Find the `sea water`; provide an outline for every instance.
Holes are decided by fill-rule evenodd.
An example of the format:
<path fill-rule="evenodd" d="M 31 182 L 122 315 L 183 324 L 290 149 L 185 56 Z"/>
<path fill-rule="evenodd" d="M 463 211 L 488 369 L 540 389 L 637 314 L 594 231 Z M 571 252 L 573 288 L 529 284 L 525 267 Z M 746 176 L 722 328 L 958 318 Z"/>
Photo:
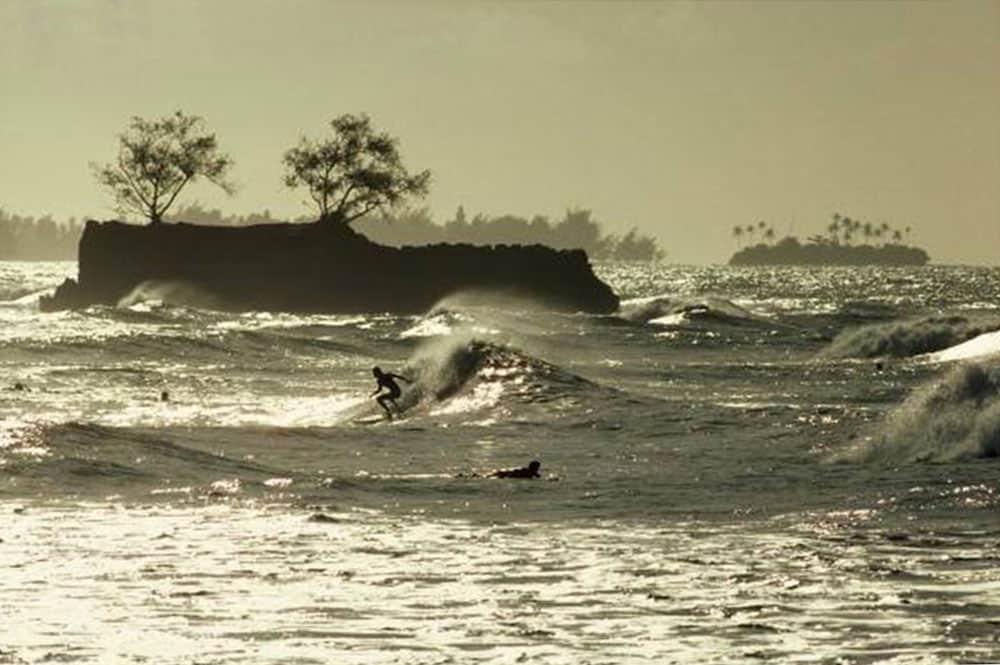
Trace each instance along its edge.
<path fill-rule="evenodd" d="M 77 270 L 73 263 L 0 263 L 0 662 L 291 663 L 745 663 L 968 663 L 1000 660 L 1000 361 L 990 332 L 1000 327 L 1000 271 L 980 268 L 832 269 L 689 267 L 610 263 L 594 267 L 624 300 L 615 315 L 558 314 L 525 304 L 445 300 L 421 316 L 225 313 L 147 298 L 75 312 L 39 313 L 36 299 Z M 402 418 L 373 424 L 374 365 L 405 377 Z M 534 458 L 542 463 L 539 481 L 484 478 L 492 469 L 525 465 Z M 936 353 L 966 343 L 954 356 Z"/>

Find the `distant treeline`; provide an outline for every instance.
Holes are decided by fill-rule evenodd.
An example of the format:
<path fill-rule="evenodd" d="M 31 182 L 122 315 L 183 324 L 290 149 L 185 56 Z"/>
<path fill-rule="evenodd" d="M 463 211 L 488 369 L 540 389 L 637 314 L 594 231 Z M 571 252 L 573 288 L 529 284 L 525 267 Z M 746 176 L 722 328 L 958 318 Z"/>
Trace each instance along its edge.
<path fill-rule="evenodd" d="M 568 210 L 560 221 L 554 222 L 543 216 L 535 216 L 530 219 L 508 214 L 494 217 L 478 214 L 469 219 L 460 206 L 454 217 L 443 224 L 436 224 L 426 208 L 413 208 L 392 214 L 366 218 L 355 223 L 355 229 L 375 242 L 394 246 L 445 243 L 466 243 L 476 245 L 512 244 L 517 245 L 541 244 L 558 249 L 584 249 L 591 258 L 645 261 L 654 261 L 663 258 L 664 253 L 653 237 L 641 234 L 634 228 L 622 236 L 604 234 L 600 223 L 593 219 L 591 211 L 583 209 Z"/>
<path fill-rule="evenodd" d="M 83 224 L 74 218 L 66 221 L 57 221 L 49 215 L 37 218 L 12 214 L 0 208 L 0 260 L 75 260 L 77 255 L 77 247 Z"/>
<path fill-rule="evenodd" d="M 730 265 L 885 265 L 889 266 L 924 265 L 929 261 L 929 255 L 922 249 L 899 244 L 889 243 L 877 246 L 871 245 L 851 245 L 812 241 L 806 244 L 801 244 L 797 238 L 789 236 L 772 245 L 759 244 L 744 248 L 735 253 L 730 260 Z"/>
<path fill-rule="evenodd" d="M 546 217 L 537 215 L 529 219 L 508 214 L 494 217 L 478 214 L 469 219 L 460 205 L 453 219 L 437 224 L 426 207 L 404 209 L 381 215 L 370 215 L 355 222 L 353 228 L 374 242 L 392 246 L 413 246 L 443 243 L 466 243 L 476 245 L 491 245 L 504 244 L 517 245 L 540 244 L 559 249 L 584 249 L 593 259 L 609 259 L 651 261 L 662 259 L 665 254 L 653 237 L 640 234 L 634 227 L 623 236 L 604 234 L 600 223 L 593 219 L 591 211 L 582 209 L 568 210 L 560 221 L 553 223 Z M 287 220 L 275 219 L 268 210 L 243 216 L 227 216 L 217 209 L 209 210 L 195 204 L 180 209 L 168 216 L 168 220 L 210 225 L 239 225 L 292 222 L 302 223 L 315 221 L 311 216 Z"/>
<path fill-rule="evenodd" d="M 528 219 L 511 215 L 490 217 L 478 213 L 469 220 L 460 206 L 454 217 L 443 224 L 435 223 L 427 208 L 410 208 L 383 215 L 366 217 L 355 222 L 354 229 L 375 242 L 395 246 L 446 243 L 467 243 L 477 245 L 511 244 L 542 244 L 559 249 L 582 248 L 593 258 L 650 261 L 661 259 L 665 254 L 652 237 L 641 234 L 634 228 L 622 236 L 605 234 L 589 210 L 569 210 L 560 221 L 554 223 L 542 215 Z M 38 219 L 7 214 L 0 208 L 0 260 L 75 260 L 82 224 L 74 219 L 58 222 L 49 216 Z M 198 204 L 180 208 L 166 217 L 169 221 L 179 221 L 207 225 L 238 226 L 272 223 L 302 223 L 315 221 L 308 216 L 291 220 L 276 218 L 269 210 L 243 215 L 228 215 L 217 209 L 208 209 Z"/>

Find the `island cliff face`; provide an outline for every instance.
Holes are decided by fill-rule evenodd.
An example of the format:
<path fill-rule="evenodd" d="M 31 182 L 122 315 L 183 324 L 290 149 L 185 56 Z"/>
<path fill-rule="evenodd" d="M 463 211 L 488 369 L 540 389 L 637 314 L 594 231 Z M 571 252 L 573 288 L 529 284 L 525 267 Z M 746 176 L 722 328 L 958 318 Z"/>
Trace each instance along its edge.
<path fill-rule="evenodd" d="M 505 246 L 437 245 L 395 248 L 376 244 L 343 225 L 315 224 L 275 224 L 240 227 L 198 226 L 184 223 L 138 226 L 115 222 L 88 221 L 79 243 L 79 281 L 66 280 L 51 297 L 42 297 L 41 308 L 48 311 L 100 304 L 114 305 L 143 285 L 172 284 L 199 292 L 218 309 L 340 313 L 384 312 L 423 313 L 447 296 L 465 292 L 487 292 L 504 296 L 528 298 L 554 310 L 612 313 L 618 306 L 618 297 L 595 276 L 583 250 L 555 250 L 541 246 Z"/>

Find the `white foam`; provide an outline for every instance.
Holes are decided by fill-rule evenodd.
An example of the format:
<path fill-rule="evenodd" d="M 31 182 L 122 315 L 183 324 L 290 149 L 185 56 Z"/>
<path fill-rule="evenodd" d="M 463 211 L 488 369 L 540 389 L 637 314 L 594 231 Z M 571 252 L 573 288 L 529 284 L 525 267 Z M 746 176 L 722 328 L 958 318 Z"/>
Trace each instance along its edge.
<path fill-rule="evenodd" d="M 1000 331 L 985 333 L 959 344 L 940 351 L 924 355 L 923 359 L 932 362 L 947 362 L 965 360 L 992 356 L 1000 354 Z"/>

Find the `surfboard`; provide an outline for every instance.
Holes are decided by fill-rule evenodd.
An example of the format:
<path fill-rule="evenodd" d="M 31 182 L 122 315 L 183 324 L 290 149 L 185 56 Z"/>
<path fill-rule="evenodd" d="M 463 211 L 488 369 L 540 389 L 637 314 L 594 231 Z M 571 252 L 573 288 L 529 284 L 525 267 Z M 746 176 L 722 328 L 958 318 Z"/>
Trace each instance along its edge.
<path fill-rule="evenodd" d="M 353 422 L 354 424 L 363 425 L 373 425 L 388 420 L 384 415 L 378 415 L 376 414 L 354 419 Z"/>

